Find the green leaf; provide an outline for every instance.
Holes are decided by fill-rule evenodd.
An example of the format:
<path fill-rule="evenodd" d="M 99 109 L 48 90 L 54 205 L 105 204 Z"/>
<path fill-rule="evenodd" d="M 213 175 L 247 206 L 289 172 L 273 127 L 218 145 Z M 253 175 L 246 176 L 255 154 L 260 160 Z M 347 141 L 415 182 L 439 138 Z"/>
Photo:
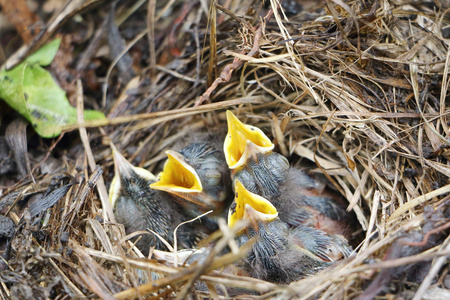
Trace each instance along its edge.
<path fill-rule="evenodd" d="M 48 66 L 53 60 L 58 50 L 60 45 L 61 39 L 58 38 L 54 40 L 47 44 L 42 47 L 25 59 L 25 63 L 26 62 L 30 64 L 38 64 L 41 66 Z"/>
<path fill-rule="evenodd" d="M 4 99 L 9 105 L 25 117 L 33 126 L 38 134 L 43 137 L 48 138 L 58 136 L 61 132 L 61 126 L 73 124 L 77 122 L 77 113 L 75 108 L 70 105 L 64 91 L 59 86 L 55 81 L 49 72 L 42 68 L 40 65 L 46 65 L 50 64 L 54 57 L 59 46 L 59 40 L 55 40 L 42 48 L 29 57 L 25 61 L 9 71 L 4 70 L 0 71 L 0 98 Z M 106 117 L 101 112 L 85 110 L 84 113 L 85 120 L 102 119 Z"/>

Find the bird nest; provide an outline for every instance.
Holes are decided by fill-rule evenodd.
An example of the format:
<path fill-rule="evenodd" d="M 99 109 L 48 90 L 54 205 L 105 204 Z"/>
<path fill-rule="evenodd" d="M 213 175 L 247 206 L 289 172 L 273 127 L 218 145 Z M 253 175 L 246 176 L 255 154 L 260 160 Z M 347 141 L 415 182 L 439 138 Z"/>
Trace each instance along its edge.
<path fill-rule="evenodd" d="M 27 152 L 13 149 L 18 165 L 23 165 L 28 175 L 16 181 L 2 175 L 0 195 L 3 213 L 14 221 L 14 234 L 5 240 L 0 293 L 2 298 L 57 299 L 99 297 L 107 299 L 150 298 L 227 298 L 216 287 L 224 286 L 245 290 L 245 295 L 233 295 L 248 299 L 310 299 L 371 299 L 378 295 L 383 298 L 445 299 L 449 296 L 448 254 L 450 171 L 448 157 L 450 153 L 448 91 L 450 58 L 448 25 L 450 12 L 446 1 L 282 1 L 230 1 L 168 1 L 163 4 L 152 0 L 142 7 L 126 1 L 109 10 L 89 6 L 64 16 L 66 22 L 58 26 L 70 63 L 50 67 L 55 73 L 62 65 L 80 81 L 65 83 L 71 102 L 100 109 L 109 117 L 104 120 L 79 122 L 76 126 L 67 126 L 63 134 L 55 140 L 44 140 L 29 132 Z M 207 263 L 179 266 L 143 258 L 125 235 L 123 227 L 114 222 L 107 191 L 113 175 L 111 143 L 132 163 L 156 173 L 162 170 L 166 151 L 191 132 L 226 127 L 225 109 L 233 110 L 244 122 L 261 128 L 275 143 L 277 151 L 311 174 L 324 174 L 334 189 L 348 200 L 348 210 L 356 215 L 358 226 L 352 229 L 363 237 L 353 246 L 355 254 L 312 276 L 285 286 L 220 271 L 239 260 L 243 253 L 209 257 Z M 233 237 L 233 233 L 221 225 L 222 230 L 211 237 L 217 254 Z M 74 26 L 81 17 L 85 20 L 82 30 L 87 35 L 80 38 Z M 205 282 L 207 288 L 195 289 L 197 282 Z"/>

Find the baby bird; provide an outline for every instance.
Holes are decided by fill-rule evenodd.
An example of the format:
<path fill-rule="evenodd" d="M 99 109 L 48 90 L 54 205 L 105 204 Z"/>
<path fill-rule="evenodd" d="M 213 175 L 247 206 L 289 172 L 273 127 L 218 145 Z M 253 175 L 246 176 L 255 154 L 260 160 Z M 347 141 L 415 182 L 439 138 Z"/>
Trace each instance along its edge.
<path fill-rule="evenodd" d="M 230 186 L 230 177 L 223 153 L 220 149 L 218 139 L 210 135 L 200 134 L 199 140 L 189 144 L 183 148 L 178 152 L 171 150 L 165 151 L 168 157 L 163 170 L 159 175 L 159 180 L 151 185 L 152 189 L 162 190 L 195 204 L 195 207 L 201 212 L 205 212 L 211 210 L 218 212 L 222 211 L 226 205 L 226 200 L 229 194 Z"/>
<path fill-rule="evenodd" d="M 224 150 L 225 156 L 228 166 L 232 171 L 233 180 L 239 180 L 252 192 L 267 198 L 280 195 L 279 185 L 285 181 L 287 177 L 289 168 L 289 161 L 283 156 L 273 151 L 274 145 L 270 140 L 259 128 L 242 123 L 231 111 L 227 111 L 228 132 L 224 142 Z"/>
<path fill-rule="evenodd" d="M 352 252 L 350 245 L 349 247 L 347 240 L 343 236 L 339 235 L 329 234 L 321 230 L 303 225 L 299 225 L 298 227 L 291 229 L 292 237 L 295 243 L 306 249 L 318 257 L 325 261 L 334 262 L 350 256 Z"/>
<path fill-rule="evenodd" d="M 338 195 L 327 190 L 325 184 L 318 181 L 299 169 L 292 167 L 289 170 L 286 180 L 280 186 L 280 195 L 268 197 L 269 200 L 273 202 L 282 215 L 282 219 L 289 224 L 295 226 L 301 224 L 314 227 L 333 235 L 342 236 L 350 240 L 352 231 L 349 224 L 352 224 L 352 215 L 346 212 L 343 199 Z"/>
<path fill-rule="evenodd" d="M 328 233 L 348 236 L 350 232 L 346 220 L 348 216 L 344 206 L 339 197 L 327 191 L 324 184 L 311 177 L 298 168 L 290 167 L 287 159 L 282 155 L 272 151 L 274 146 L 263 132 L 255 127 L 241 123 L 231 112 L 227 112 L 227 118 L 229 130 L 224 145 L 225 156 L 230 168 L 234 168 L 233 181 L 239 180 L 250 192 L 260 195 L 272 202 L 279 212 L 281 220 L 295 227 L 301 224 L 313 226 Z"/>
<path fill-rule="evenodd" d="M 145 169 L 132 166 L 118 151 L 113 151 L 115 170 L 115 175 L 111 184 L 109 193 L 111 206 L 112 205 L 117 222 L 122 223 L 124 226 L 127 234 L 139 231 L 152 231 L 173 245 L 173 232 L 176 226 L 182 222 L 189 220 L 190 218 L 184 215 L 181 207 L 169 194 L 156 190 L 150 189 L 150 184 L 156 181 L 155 176 Z M 206 236 L 198 222 L 186 224 L 180 227 L 177 235 L 181 247 L 188 248 L 193 247 L 200 238 Z M 140 239 L 136 245 L 145 255 L 148 255 L 150 246 L 162 250 L 167 249 L 163 242 L 156 236 L 152 233 L 140 235 Z"/>
<path fill-rule="evenodd" d="M 235 193 L 235 200 L 230 209 L 228 217 L 228 223 L 231 228 L 241 219 L 246 219 L 250 220 L 250 225 L 236 236 L 237 245 L 241 246 L 248 242 L 253 242 L 250 252 L 242 263 L 242 267 L 253 277 L 278 283 L 288 283 L 317 272 L 329 266 L 331 263 L 322 259 L 318 255 L 326 256 L 328 244 L 325 234 L 313 234 L 303 235 L 301 230 L 290 230 L 288 225 L 279 218 L 277 209 L 266 199 L 247 190 L 240 182 L 236 180 Z"/>

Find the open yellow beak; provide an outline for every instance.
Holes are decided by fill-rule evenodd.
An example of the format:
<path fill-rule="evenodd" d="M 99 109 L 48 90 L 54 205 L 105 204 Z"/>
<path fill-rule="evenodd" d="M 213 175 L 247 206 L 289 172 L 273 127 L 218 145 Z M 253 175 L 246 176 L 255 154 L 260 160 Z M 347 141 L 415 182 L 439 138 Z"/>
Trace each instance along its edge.
<path fill-rule="evenodd" d="M 114 209 L 116 201 L 119 196 L 122 183 L 122 178 L 130 178 L 134 176 L 137 176 L 149 181 L 156 181 L 156 177 L 150 172 L 142 168 L 136 167 L 127 161 L 117 150 L 113 150 L 113 157 L 115 169 L 115 175 L 111 183 L 109 191 L 109 199 L 112 206 Z"/>
<path fill-rule="evenodd" d="M 270 221 L 278 217 L 278 213 L 276 209 L 271 202 L 264 198 L 256 194 L 249 192 L 238 179 L 235 184 L 235 201 L 229 211 L 228 218 L 228 225 L 230 228 L 234 226 L 236 222 L 242 219 L 249 219 L 257 217 L 259 220 L 266 221 Z"/>
<path fill-rule="evenodd" d="M 158 181 L 150 185 L 151 188 L 168 192 L 173 194 L 184 193 L 201 193 L 203 190 L 202 184 L 197 173 L 190 165 L 186 163 L 182 155 L 169 149 L 166 153 L 168 157 L 163 170 L 158 177 Z"/>
<path fill-rule="evenodd" d="M 247 144 L 247 140 L 251 141 L 263 153 L 270 151 L 274 148 L 274 144 L 270 140 L 259 128 L 249 125 L 244 124 L 230 111 L 226 111 L 228 127 L 228 132 L 224 142 L 224 152 L 227 163 L 230 169 L 235 169 L 245 164 L 247 157 L 243 155 Z"/>

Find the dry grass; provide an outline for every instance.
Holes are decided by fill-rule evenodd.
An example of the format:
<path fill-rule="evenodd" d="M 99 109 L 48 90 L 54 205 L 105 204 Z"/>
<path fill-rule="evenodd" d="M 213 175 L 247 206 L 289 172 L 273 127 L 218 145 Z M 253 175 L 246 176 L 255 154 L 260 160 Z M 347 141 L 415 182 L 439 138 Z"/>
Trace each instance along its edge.
<path fill-rule="evenodd" d="M 79 298 L 95 296 L 107 299 L 150 298 L 224 298 L 215 292 L 214 284 L 254 290 L 262 295 L 246 295 L 245 299 L 307 299 L 315 297 L 326 299 L 370 299 L 379 293 L 417 299 L 449 295 L 442 280 L 447 276 L 450 250 L 448 234 L 449 168 L 450 140 L 448 97 L 450 55 L 449 40 L 442 36 L 441 28 L 450 21 L 450 12 L 444 8 L 415 1 L 350 1 L 326 0 L 324 5 L 305 1 L 305 10 L 286 17 L 276 0 L 270 0 L 270 9 L 264 9 L 258 1 L 228 1 L 213 15 L 207 8 L 209 1 L 200 0 L 176 30 L 186 33 L 176 40 L 181 56 L 166 58 L 167 44 L 148 43 L 158 58 L 150 63 L 153 68 L 143 68 L 114 95 L 111 88 L 117 77 L 114 66 L 110 67 L 106 80 L 110 87 L 104 97 L 109 118 L 103 122 L 82 123 L 66 131 L 79 129 L 87 159 L 80 154 L 76 162 L 68 161 L 61 173 L 68 176 L 63 182 L 75 183 L 64 198 L 47 213 L 48 220 L 39 227 L 20 211 L 12 210 L 10 214 L 20 225 L 13 240 L 14 253 L 2 274 L 2 298 L 22 292 L 54 298 Z M 355 213 L 365 236 L 354 256 L 315 276 L 284 286 L 215 271 L 239 258 L 242 253 L 216 258 L 207 266 L 175 267 L 140 258 L 139 251 L 126 241 L 122 227 L 114 223 L 102 180 L 109 182 L 112 177 L 110 141 L 134 163 L 157 172 L 165 158 L 164 151 L 189 131 L 207 127 L 226 127 L 224 109 L 233 109 L 244 122 L 260 127 L 276 141 L 278 151 L 313 172 L 324 173 L 349 202 L 348 209 Z M 156 15 L 149 14 L 147 27 L 134 42 L 143 43 L 182 14 L 184 1 L 167 1 L 166 7 L 154 7 L 156 1 L 149 1 L 149 12 L 156 8 Z M 39 175 L 31 190 L 44 189 L 51 183 L 48 176 Z M 29 193 L 30 183 L 22 183 L 3 196 L 3 201 L 16 192 Z M 193 278 L 207 283 L 208 291 L 190 290 Z M 217 41 L 212 42 L 204 34 L 210 28 L 217 31 Z M 230 234 L 225 234 L 216 242 L 223 247 L 229 242 Z M 220 82 L 204 96 L 205 91 L 219 75 Z M 426 233 L 438 227 L 424 244 L 420 244 Z M 434 260 L 433 268 L 418 263 Z M 97 174 L 96 164 L 102 167 L 104 174 Z M 89 145 L 95 138 L 96 146 L 91 150 Z M 213 57 L 209 49 L 218 47 Z M 152 281 L 153 271 L 160 275 Z M 254 9 L 255 15 L 244 14 Z"/>

